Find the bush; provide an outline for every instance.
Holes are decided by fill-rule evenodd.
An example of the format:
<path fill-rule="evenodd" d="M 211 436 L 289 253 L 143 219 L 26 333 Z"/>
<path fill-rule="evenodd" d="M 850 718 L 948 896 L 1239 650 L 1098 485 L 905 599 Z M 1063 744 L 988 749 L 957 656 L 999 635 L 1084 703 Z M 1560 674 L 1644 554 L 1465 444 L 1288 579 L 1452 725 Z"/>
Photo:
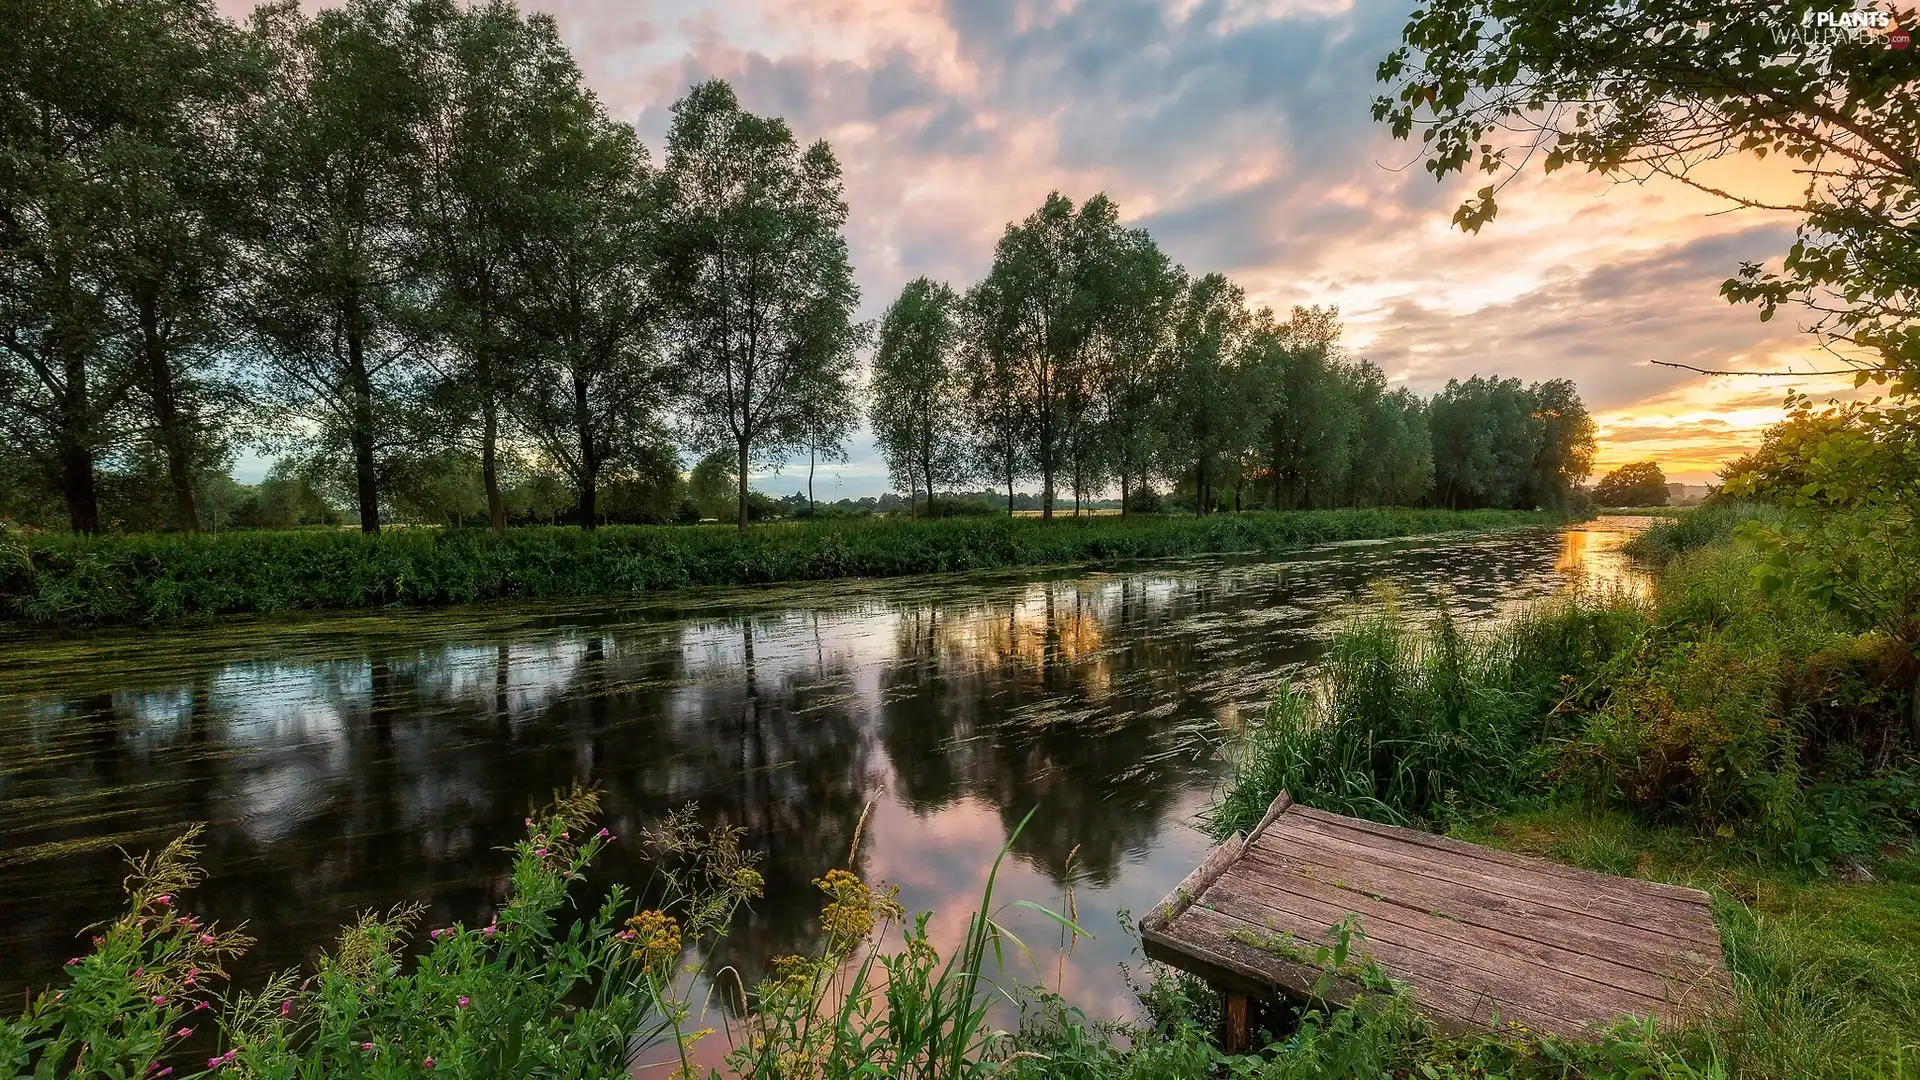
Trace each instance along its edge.
<path fill-rule="evenodd" d="M 1396 614 L 1364 620 L 1338 633 L 1312 686 L 1285 688 L 1233 751 L 1233 778 L 1212 811 L 1211 830 L 1221 835 L 1250 826 L 1283 788 L 1308 805 L 1389 822 L 1442 824 L 1554 798 L 1626 809 L 1642 820 L 1735 839 L 1758 859 L 1821 868 L 1847 858 L 1872 863 L 1885 843 L 1910 837 L 1920 820 L 1913 806 L 1916 748 L 1907 726 L 1903 647 L 1878 633 L 1860 634 L 1808 597 L 1761 590 L 1753 573 L 1764 557 L 1751 543 L 1733 539 L 1674 558 L 1650 602 L 1622 596 L 1578 598 L 1536 608 L 1495 633 L 1463 636 L 1444 614 L 1424 630 Z"/>
<path fill-rule="evenodd" d="M 1197 521 L 1105 516 L 1043 520 L 994 516 L 914 521 L 864 517 L 762 526 L 742 533 L 730 527 L 612 526 L 590 531 L 526 526 L 495 536 L 481 529 L 393 528 L 374 536 L 339 530 L 82 537 L 8 532 L 0 546 L 0 616 L 52 626 L 149 625 L 286 611 L 456 604 L 490 600 L 630 596 L 683 587 L 886 576 L 1237 551 L 1277 552 L 1324 542 L 1554 523 L 1559 516 L 1522 512 L 1371 509 L 1220 516 Z"/>

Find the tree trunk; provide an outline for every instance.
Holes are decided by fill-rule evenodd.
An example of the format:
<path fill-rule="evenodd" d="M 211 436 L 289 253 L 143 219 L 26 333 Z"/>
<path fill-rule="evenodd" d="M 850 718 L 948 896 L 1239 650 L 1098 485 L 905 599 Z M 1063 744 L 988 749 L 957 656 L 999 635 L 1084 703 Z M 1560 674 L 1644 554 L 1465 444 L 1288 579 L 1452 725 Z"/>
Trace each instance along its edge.
<path fill-rule="evenodd" d="M 816 456 L 815 449 L 810 443 L 809 448 L 809 467 L 807 491 L 808 495 L 808 512 L 810 520 L 816 515 L 814 492 L 814 483 L 816 463 Z"/>
<path fill-rule="evenodd" d="M 1125 518 L 1128 514 L 1129 476 L 1124 469 L 1119 476 L 1121 496 L 1120 517 Z"/>
<path fill-rule="evenodd" d="M 364 534 L 376 534 L 379 530 L 379 508 L 374 456 L 374 423 L 371 382 L 366 365 L 363 338 L 356 329 L 348 332 L 348 352 L 350 391 L 352 398 L 352 426 L 350 437 L 354 452 L 358 509 L 361 529 Z"/>
<path fill-rule="evenodd" d="M 1009 518 L 1013 517 L 1015 513 L 1015 503 L 1014 480 L 1011 459 L 1009 455 L 1007 467 L 1007 502 Z"/>
<path fill-rule="evenodd" d="M 67 433 L 68 442 L 62 453 L 60 465 L 60 484 L 68 509 L 71 531 L 77 534 L 95 534 L 101 530 L 95 484 L 93 455 L 90 448 L 82 444 L 74 433 Z"/>
<path fill-rule="evenodd" d="M 200 528 L 194 491 L 186 424 L 179 412 L 172 370 L 160 335 L 155 301 L 150 297 L 142 297 L 140 304 L 139 320 L 141 326 L 146 382 L 167 463 L 170 484 L 173 490 L 177 523 L 184 532 L 199 532 Z"/>
<path fill-rule="evenodd" d="M 585 380 L 576 374 L 573 380 L 574 405 L 574 417 L 580 452 L 579 504 L 580 528 L 584 531 L 593 531 L 598 525 L 597 490 L 597 475 L 600 467 L 594 438 L 591 416 L 588 406 L 588 388 Z"/>
<path fill-rule="evenodd" d="M 77 534 L 94 534 L 100 532 L 100 523 L 89 412 L 87 368 L 85 349 L 69 342 L 64 350 L 64 392 L 62 396 L 60 486 L 67 505 L 71 531 Z"/>
<path fill-rule="evenodd" d="M 1196 517 L 1205 517 L 1210 509 L 1208 496 L 1206 458 L 1202 457 L 1196 461 Z"/>
<path fill-rule="evenodd" d="M 1049 460 L 1043 467 L 1042 516 L 1042 521 L 1051 522 L 1053 515 L 1054 491 L 1054 476 L 1052 464 Z"/>
<path fill-rule="evenodd" d="M 738 464 L 737 483 L 738 530 L 743 534 L 747 531 L 749 522 L 748 509 L 748 468 L 749 446 L 747 439 L 743 438 L 738 441 L 737 466 Z"/>
<path fill-rule="evenodd" d="M 497 453 L 498 431 L 498 410 L 495 398 L 491 348 L 481 350 L 478 373 L 483 417 L 482 448 L 482 474 L 491 531 L 497 536 L 504 535 L 507 521 L 507 511 L 499 487 Z"/>

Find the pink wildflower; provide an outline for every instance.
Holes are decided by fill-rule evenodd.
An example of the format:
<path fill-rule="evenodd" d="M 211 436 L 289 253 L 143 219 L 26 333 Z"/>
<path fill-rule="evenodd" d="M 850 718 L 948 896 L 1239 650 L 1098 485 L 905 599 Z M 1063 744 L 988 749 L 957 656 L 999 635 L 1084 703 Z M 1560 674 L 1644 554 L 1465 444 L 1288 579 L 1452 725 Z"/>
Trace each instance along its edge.
<path fill-rule="evenodd" d="M 153 1005 L 160 1006 L 165 1004 L 167 1000 L 167 995 L 154 995 L 152 999 Z"/>
<path fill-rule="evenodd" d="M 176 1038 L 186 1038 L 193 1034 L 193 1028 L 183 1026 L 174 1033 Z"/>
<path fill-rule="evenodd" d="M 282 1017 L 290 1016 L 293 1009 L 293 1002 L 290 998 L 282 1001 L 280 1010 Z"/>
<path fill-rule="evenodd" d="M 433 1069 L 435 1066 L 434 1058 L 428 1057 L 423 1060 L 423 1067 L 429 1069 Z"/>
<path fill-rule="evenodd" d="M 541 847 L 536 850 L 536 855 L 545 858 L 548 854 L 548 849 L 545 847 Z"/>
<path fill-rule="evenodd" d="M 463 1008 L 463 1009 L 468 1007 L 470 1002 L 468 997 L 463 995 L 457 998 L 458 1007 Z"/>
<path fill-rule="evenodd" d="M 371 1052 L 374 1048 L 374 1043 L 369 1041 L 361 1043 L 361 1049 L 366 1052 Z"/>

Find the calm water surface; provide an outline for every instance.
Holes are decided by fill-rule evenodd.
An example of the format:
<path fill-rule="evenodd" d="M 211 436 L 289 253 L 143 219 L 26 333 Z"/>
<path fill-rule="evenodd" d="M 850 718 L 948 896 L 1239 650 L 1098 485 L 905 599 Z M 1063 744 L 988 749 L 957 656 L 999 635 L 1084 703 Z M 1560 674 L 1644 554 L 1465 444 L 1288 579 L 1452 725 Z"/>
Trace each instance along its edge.
<path fill-rule="evenodd" d="M 503 856 L 530 805 L 577 781 L 599 786 L 608 826 L 626 837 L 690 801 L 705 818 L 741 826 L 764 858 L 769 894 L 744 918 L 722 958 L 754 977 L 772 957 L 815 946 L 819 897 L 809 879 L 844 862 L 864 806 L 872 805 L 856 867 L 867 880 L 896 883 L 908 911 L 934 910 L 936 940 L 958 940 L 995 854 L 1025 813 L 1038 808 L 1002 875 L 1001 896 L 1059 905 L 1070 885 L 1082 923 L 1097 936 L 1056 959 L 1053 924 L 1015 910 L 1007 919 L 1043 959 L 1009 976 L 1054 987 L 1093 1014 L 1126 1015 L 1133 1005 L 1116 967 L 1132 950 L 1115 912 L 1146 910 L 1188 872 L 1207 844 L 1191 824 L 1221 777 L 1219 748 L 1280 680 L 1302 675 L 1339 623 L 1380 603 L 1382 582 L 1399 589 L 1411 611 L 1441 601 L 1478 623 L 1575 586 L 1644 586 L 1615 548 L 1640 521 L 1604 518 L 1579 528 L 1317 549 L 1273 562 L 1214 557 L 1051 574 L 972 575 L 708 593 L 642 606 L 511 607 L 242 624 L 211 630 L 0 642 L 0 1000 L 48 984 L 83 943 L 77 931 L 115 911 L 125 850 L 154 847 L 191 822 L 206 822 L 206 880 L 188 906 L 260 937 L 241 976 L 304 963 L 359 912 L 419 898 L 433 923 L 484 923 L 505 889 Z M 615 844 L 596 871 L 604 880 L 645 880 L 636 845 Z"/>

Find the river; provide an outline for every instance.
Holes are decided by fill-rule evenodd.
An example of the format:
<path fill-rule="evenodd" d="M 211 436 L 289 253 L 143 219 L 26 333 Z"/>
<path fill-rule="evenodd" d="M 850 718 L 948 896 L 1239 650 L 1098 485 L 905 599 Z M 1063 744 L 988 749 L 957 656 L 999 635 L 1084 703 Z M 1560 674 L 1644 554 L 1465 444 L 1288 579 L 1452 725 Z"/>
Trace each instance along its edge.
<path fill-rule="evenodd" d="M 1011 828 L 1036 810 L 1001 875 L 1000 896 L 1074 908 L 1091 937 L 1059 956 L 1056 925 L 1018 909 L 1006 921 L 1033 949 L 1007 980 L 1048 985 L 1094 1015 L 1130 1015 L 1134 1002 L 1116 966 L 1134 957 L 1116 912 L 1144 912 L 1191 868 L 1207 845 L 1192 824 L 1222 776 L 1220 749 L 1281 680 L 1303 675 L 1334 628 L 1397 591 L 1410 614 L 1447 602 L 1466 623 L 1483 625 L 1571 587 L 1645 587 L 1617 544 L 1645 520 L 1602 518 L 1574 528 L 1326 547 L 1271 560 L 1219 556 L 1045 573 L 998 573 L 691 593 L 634 605 L 508 606 L 237 623 L 208 629 L 0 641 L 0 1000 L 56 981 L 65 958 L 84 949 L 82 929 L 115 911 L 125 851 L 154 848 L 192 822 L 207 822 L 204 881 L 187 906 L 259 937 L 241 977 L 305 963 L 359 912 L 423 900 L 430 924 L 483 923 L 505 889 L 504 855 L 530 805 L 577 781 L 599 786 L 607 825 L 629 840 L 670 809 L 696 802 L 702 817 L 744 827 L 746 844 L 764 853 L 768 896 L 741 918 L 722 955 L 751 976 L 816 942 L 820 895 L 809 879 L 842 864 L 866 810 L 856 869 L 866 880 L 896 883 L 908 911 L 934 911 L 935 941 L 955 941 Z M 645 880 L 637 844 L 615 843 L 595 871 L 604 880 Z"/>

